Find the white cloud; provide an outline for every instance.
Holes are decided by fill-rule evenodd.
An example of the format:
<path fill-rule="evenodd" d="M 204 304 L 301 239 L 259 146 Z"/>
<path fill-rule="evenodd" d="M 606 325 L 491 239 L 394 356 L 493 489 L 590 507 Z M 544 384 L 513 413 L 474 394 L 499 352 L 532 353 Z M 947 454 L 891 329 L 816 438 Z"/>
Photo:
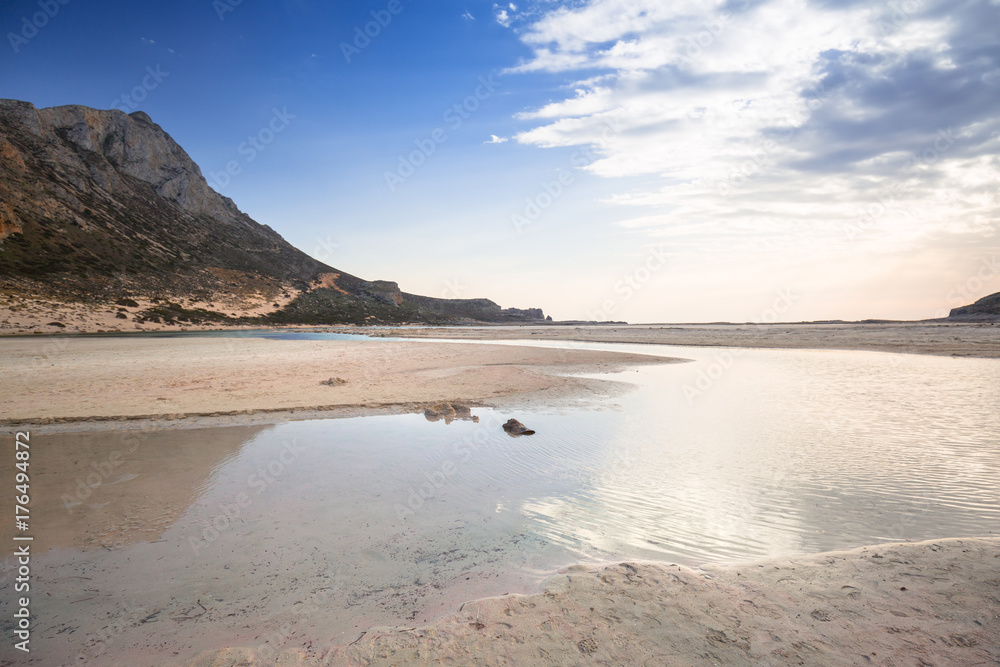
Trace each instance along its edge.
<path fill-rule="evenodd" d="M 506 9 L 500 9 L 496 14 L 496 19 L 499 24 L 505 27 L 509 27 L 511 23 L 511 19 Z"/>
<path fill-rule="evenodd" d="M 469 10 L 464 10 L 466 11 L 462 14 L 462 18 L 466 20 L 475 20 L 475 18 L 471 13 Z"/>
<path fill-rule="evenodd" d="M 625 228 L 674 235 L 690 226 L 729 221 L 712 233 L 724 234 L 738 224 L 750 229 L 776 229 L 807 219 L 816 236 L 841 236 L 890 193 L 893 203 L 863 230 L 865 240 L 903 243 L 934 234 L 1000 232 L 1000 205 L 986 184 L 1000 176 L 995 156 L 1000 128 L 995 110 L 974 111 L 973 105 L 998 94 L 997 65 L 976 54 L 982 75 L 962 78 L 960 18 L 920 12 L 893 16 L 891 10 L 864 4 L 839 6 L 796 0 L 772 0 L 763 3 L 684 0 L 591 0 L 581 6 L 553 8 L 521 32 L 534 56 L 513 68 L 516 72 L 585 73 L 591 78 L 571 85 L 572 94 L 517 115 L 540 123 L 512 137 L 519 143 L 541 147 L 590 146 L 596 158 L 583 168 L 599 176 L 630 179 L 643 183 L 606 200 L 613 204 L 645 211 L 622 222 Z M 963 116 L 933 115 L 946 88 L 952 104 L 962 108 L 953 86 L 968 97 L 967 119 L 986 124 L 977 132 L 968 127 L 934 161 L 907 168 L 908 157 L 933 148 L 937 129 L 962 122 Z M 924 60 L 943 82 L 936 91 L 922 68 Z M 608 118 L 614 118 L 615 132 L 608 131 Z"/>
<path fill-rule="evenodd" d="M 489 140 L 488 140 L 483 143 L 490 144 L 500 144 L 508 142 L 510 138 L 504 137 L 500 137 L 496 135 L 491 135 Z"/>

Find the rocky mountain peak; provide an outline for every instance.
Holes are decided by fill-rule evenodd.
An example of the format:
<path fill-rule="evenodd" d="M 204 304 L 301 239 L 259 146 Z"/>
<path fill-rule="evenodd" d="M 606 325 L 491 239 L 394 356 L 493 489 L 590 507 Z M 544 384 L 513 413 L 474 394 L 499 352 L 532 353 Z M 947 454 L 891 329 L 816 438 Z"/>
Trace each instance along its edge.
<path fill-rule="evenodd" d="M 102 156 L 113 169 L 150 184 L 159 195 L 193 214 L 228 217 L 239 212 L 232 200 L 217 193 L 208 186 L 199 167 L 172 137 L 141 110 L 128 114 L 117 109 L 99 110 L 77 105 L 53 107 L 39 110 L 29 103 L 3 99 L 0 103 L 0 114 L 9 123 L 42 138 L 58 139 L 79 150 L 92 152 Z M 94 163 L 99 181 L 109 183 L 114 180 L 115 174 Z"/>
<path fill-rule="evenodd" d="M 152 317 L 182 322 L 185 312 L 200 320 L 287 323 L 368 323 L 410 321 L 521 321 L 541 318 L 541 310 L 503 310 L 491 301 L 434 299 L 403 293 L 395 282 L 366 281 L 317 261 L 289 244 L 271 228 L 257 223 L 209 186 L 197 164 L 171 136 L 143 111 L 101 110 L 75 105 L 38 109 L 28 102 L 0 99 L 0 296 L 111 305 L 147 301 L 172 305 L 134 316 L 140 324 Z"/>

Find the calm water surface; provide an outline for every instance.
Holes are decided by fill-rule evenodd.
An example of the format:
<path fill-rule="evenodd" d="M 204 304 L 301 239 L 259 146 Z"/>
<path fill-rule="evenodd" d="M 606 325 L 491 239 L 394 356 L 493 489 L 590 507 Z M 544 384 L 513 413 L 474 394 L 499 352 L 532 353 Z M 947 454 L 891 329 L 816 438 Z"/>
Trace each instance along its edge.
<path fill-rule="evenodd" d="M 532 590 L 548 572 L 572 562 L 629 558 L 696 564 L 847 548 L 878 542 L 1000 534 L 1000 361 L 842 351 L 762 350 L 540 342 L 541 346 L 623 350 L 691 359 L 691 363 L 646 367 L 604 377 L 631 383 L 633 390 L 603 405 L 515 413 L 476 409 L 480 421 L 430 422 L 419 415 L 297 422 L 273 426 L 151 432 L 34 436 L 32 454 L 39 647 L 36 664 L 67 664 L 127 656 L 130 664 L 161 664 L 168 646 L 180 662 L 209 647 L 238 644 L 283 647 L 350 641 L 371 624 L 423 623 L 474 597 Z M 533 437 L 510 438 L 498 426 L 513 415 L 539 432 Z M 10 619 L 11 562 L 8 558 L 0 585 L 0 615 Z"/>

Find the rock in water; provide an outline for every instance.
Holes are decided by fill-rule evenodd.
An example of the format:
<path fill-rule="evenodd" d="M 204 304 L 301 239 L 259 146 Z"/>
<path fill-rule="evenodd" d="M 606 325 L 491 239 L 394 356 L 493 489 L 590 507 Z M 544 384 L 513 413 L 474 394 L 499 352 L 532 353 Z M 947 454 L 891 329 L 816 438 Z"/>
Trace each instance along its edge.
<path fill-rule="evenodd" d="M 513 436 L 526 435 L 531 435 L 535 434 L 535 431 L 527 428 L 522 423 L 515 419 L 509 419 L 503 426 L 503 428 L 508 434 Z"/>

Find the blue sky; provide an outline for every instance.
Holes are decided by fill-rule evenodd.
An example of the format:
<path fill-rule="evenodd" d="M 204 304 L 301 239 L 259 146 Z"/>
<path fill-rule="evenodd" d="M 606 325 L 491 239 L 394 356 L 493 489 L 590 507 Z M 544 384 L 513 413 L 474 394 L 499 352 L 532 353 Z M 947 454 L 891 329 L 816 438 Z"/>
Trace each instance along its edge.
<path fill-rule="evenodd" d="M 145 111 L 185 148 L 217 189 L 300 248 L 337 268 L 370 279 L 394 279 L 407 291 L 435 296 L 492 298 L 505 306 L 540 306 L 557 318 L 618 319 L 641 322 L 788 319 L 924 318 L 1000 290 L 1000 133 L 1000 3 L 911 0 L 886 4 L 785 1 L 548 0 L 522 3 L 387 1 L 345 3 L 212 0 L 166 3 L 18 1 L 4 3 L 0 95 L 47 106 L 71 104 Z M 47 6 L 51 15 L 36 32 L 24 25 Z"/>

